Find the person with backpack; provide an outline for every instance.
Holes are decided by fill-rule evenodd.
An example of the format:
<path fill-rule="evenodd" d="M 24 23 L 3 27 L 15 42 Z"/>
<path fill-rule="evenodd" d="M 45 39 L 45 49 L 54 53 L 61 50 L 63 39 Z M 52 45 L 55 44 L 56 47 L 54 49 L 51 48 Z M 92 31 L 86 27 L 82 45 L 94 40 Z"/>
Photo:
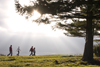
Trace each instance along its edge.
<path fill-rule="evenodd" d="M 10 45 L 9 49 L 9 53 L 10 52 L 7 56 L 11 55 L 12 57 L 12 45 Z"/>
<path fill-rule="evenodd" d="M 33 56 L 33 50 L 34 52 L 33 45 L 30 49 L 31 54 L 28 56 Z"/>

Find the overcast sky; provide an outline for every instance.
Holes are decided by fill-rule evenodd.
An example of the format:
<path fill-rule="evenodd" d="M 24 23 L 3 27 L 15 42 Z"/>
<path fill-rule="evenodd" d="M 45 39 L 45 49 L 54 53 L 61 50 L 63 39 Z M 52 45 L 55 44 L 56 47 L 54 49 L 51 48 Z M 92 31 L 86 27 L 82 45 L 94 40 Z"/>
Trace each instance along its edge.
<path fill-rule="evenodd" d="M 31 46 L 35 47 L 36 49 L 36 55 L 43 55 L 60 54 L 83 54 L 85 41 L 84 42 L 84 38 L 73 37 L 69 37 L 64 35 L 62 30 L 55 30 L 57 31 L 52 30 L 51 26 L 49 25 L 45 25 L 43 24 L 39 25 L 36 23 L 29 21 L 31 20 L 26 20 L 25 17 L 18 15 L 18 13 L 16 13 L 14 4 L 14 0 L 0 0 L 0 53 L 3 54 L 7 55 L 9 52 L 9 46 L 12 45 L 13 49 L 13 55 L 16 55 L 17 53 L 16 49 L 17 51 L 18 46 L 20 46 L 21 51 L 20 55 L 27 56 L 30 54 L 29 50 Z M 22 0 L 24 4 L 24 2 L 27 0 Z"/>

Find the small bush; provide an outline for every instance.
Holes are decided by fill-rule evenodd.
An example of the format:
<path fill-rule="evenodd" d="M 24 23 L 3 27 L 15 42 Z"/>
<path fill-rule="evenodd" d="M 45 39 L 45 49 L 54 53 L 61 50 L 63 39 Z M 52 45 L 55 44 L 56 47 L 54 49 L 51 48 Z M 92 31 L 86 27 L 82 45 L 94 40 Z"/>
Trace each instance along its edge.
<path fill-rule="evenodd" d="M 1 54 L 0 55 L 1 56 L 5 56 L 7 55 Z"/>
<path fill-rule="evenodd" d="M 93 46 L 93 52 L 96 56 L 100 56 L 100 43 L 98 44 Z"/>

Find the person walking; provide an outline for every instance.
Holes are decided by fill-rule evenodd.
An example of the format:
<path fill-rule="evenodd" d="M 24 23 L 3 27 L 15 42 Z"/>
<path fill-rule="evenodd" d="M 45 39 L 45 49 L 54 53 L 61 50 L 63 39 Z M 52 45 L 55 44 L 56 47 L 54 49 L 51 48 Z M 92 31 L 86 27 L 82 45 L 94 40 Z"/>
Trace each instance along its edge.
<path fill-rule="evenodd" d="M 31 56 L 32 55 L 33 57 L 33 50 L 34 52 L 33 47 L 33 45 L 30 49 L 31 53 L 29 56 Z"/>
<path fill-rule="evenodd" d="M 12 57 L 12 45 L 10 45 L 9 49 L 9 53 L 10 52 L 7 56 L 11 55 Z"/>
<path fill-rule="evenodd" d="M 35 46 L 34 48 L 34 57 L 36 52 L 35 50 Z"/>
<path fill-rule="evenodd" d="M 17 52 L 18 52 L 17 55 L 18 57 L 20 52 L 20 47 L 18 47 Z"/>

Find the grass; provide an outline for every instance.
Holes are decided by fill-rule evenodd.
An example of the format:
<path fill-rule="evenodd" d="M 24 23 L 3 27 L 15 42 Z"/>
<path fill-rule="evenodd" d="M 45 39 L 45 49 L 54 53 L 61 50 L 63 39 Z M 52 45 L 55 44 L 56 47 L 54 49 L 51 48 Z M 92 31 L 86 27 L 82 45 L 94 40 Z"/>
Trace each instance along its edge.
<path fill-rule="evenodd" d="M 91 63 L 84 61 L 81 60 L 82 56 L 83 55 L 45 55 L 43 56 L 0 56 L 0 67 L 100 67 L 100 64 L 98 63 L 96 62 L 98 61 L 96 61 L 92 63 Z M 96 59 L 100 62 L 100 57 L 93 57 Z"/>

